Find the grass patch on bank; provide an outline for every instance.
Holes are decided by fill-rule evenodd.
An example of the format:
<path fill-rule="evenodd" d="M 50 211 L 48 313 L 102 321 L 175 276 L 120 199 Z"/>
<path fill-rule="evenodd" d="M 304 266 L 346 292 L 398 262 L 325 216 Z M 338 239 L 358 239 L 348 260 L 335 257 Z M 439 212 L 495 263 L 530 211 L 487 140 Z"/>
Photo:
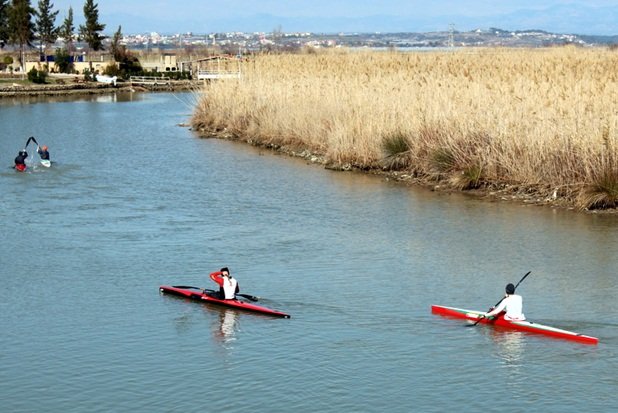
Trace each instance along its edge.
<path fill-rule="evenodd" d="M 383 168 L 387 170 L 400 170 L 412 167 L 411 166 L 411 161 L 409 155 L 410 147 L 409 138 L 405 133 L 399 132 L 395 132 L 388 135 L 383 138 L 382 147 L 384 153 L 384 157 L 381 161 Z"/>

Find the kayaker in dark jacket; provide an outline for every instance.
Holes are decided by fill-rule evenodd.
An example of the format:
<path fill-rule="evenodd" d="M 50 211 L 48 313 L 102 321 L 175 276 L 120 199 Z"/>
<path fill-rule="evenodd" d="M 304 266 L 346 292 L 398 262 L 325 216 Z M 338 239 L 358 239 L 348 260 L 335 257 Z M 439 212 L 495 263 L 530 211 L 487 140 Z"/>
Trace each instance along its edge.
<path fill-rule="evenodd" d="M 235 294 L 240 291 L 238 283 L 231 275 L 229 270 L 226 266 L 219 271 L 211 273 L 210 277 L 213 281 L 219 285 L 219 289 L 218 296 L 219 299 L 235 299 Z"/>
<path fill-rule="evenodd" d="M 42 161 L 43 160 L 50 160 L 50 155 L 48 150 L 48 146 L 44 145 L 42 147 L 38 148 L 38 153 Z"/>
<path fill-rule="evenodd" d="M 20 171 L 24 171 L 26 170 L 26 166 L 25 162 L 27 157 L 28 157 L 28 152 L 27 154 L 26 150 L 20 150 L 18 154 L 14 161 L 15 165 L 15 169 Z"/>
<path fill-rule="evenodd" d="M 506 292 L 505 297 L 496 307 L 489 312 L 485 314 L 485 317 L 489 317 L 498 315 L 502 312 L 505 312 L 504 319 L 512 321 L 525 321 L 525 316 L 523 313 L 523 298 L 519 295 L 515 294 L 515 286 L 510 283 L 506 285 L 505 292 Z"/>

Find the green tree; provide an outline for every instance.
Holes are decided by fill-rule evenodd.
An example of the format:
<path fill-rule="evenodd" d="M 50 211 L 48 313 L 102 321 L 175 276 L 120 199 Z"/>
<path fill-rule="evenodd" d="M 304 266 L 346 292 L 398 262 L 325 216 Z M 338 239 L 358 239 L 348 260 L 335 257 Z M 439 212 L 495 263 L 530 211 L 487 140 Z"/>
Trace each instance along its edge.
<path fill-rule="evenodd" d="M 139 73 L 143 70 L 139 61 L 126 47 L 120 43 L 122 37 L 121 26 L 119 26 L 112 39 L 110 47 L 114 59 L 118 64 L 117 72 L 113 72 L 113 68 L 106 69 L 106 74 L 112 75 L 119 75 L 122 77 L 126 78 L 132 75 Z"/>
<path fill-rule="evenodd" d="M 5 46 L 9 39 L 8 23 L 9 19 L 9 7 L 8 0 L 0 0 L 0 48 L 3 48 Z"/>
<path fill-rule="evenodd" d="M 124 53 L 126 48 L 120 44 L 122 37 L 121 26 L 119 26 L 112 39 L 110 47 L 110 51 L 116 61 L 120 61 L 122 56 Z"/>
<path fill-rule="evenodd" d="M 73 73 L 74 69 L 73 63 L 70 55 L 66 49 L 62 49 L 58 48 L 55 55 L 55 63 L 60 73 Z"/>
<path fill-rule="evenodd" d="M 74 51 L 74 46 L 73 42 L 75 31 L 73 16 L 73 8 L 70 6 L 62 24 L 58 29 L 58 36 L 63 39 L 65 47 L 62 49 L 57 49 L 55 59 L 56 65 L 61 73 L 73 73 L 74 69 L 72 54 Z"/>
<path fill-rule="evenodd" d="M 55 25 L 56 18 L 58 14 L 58 11 L 52 11 L 53 5 L 49 0 L 38 0 L 38 10 L 36 13 L 36 28 L 38 32 L 38 36 L 41 43 L 42 52 L 55 42 L 58 37 L 58 32 L 59 30 Z"/>
<path fill-rule="evenodd" d="M 86 0 L 83 9 L 85 23 L 84 25 L 80 25 L 79 30 L 81 38 L 87 43 L 91 50 L 95 51 L 104 50 L 102 43 L 104 37 L 99 33 L 104 30 L 105 26 L 104 24 L 99 23 L 98 5 L 92 0 Z"/>
<path fill-rule="evenodd" d="M 9 42 L 16 45 L 19 45 L 20 55 L 20 62 L 21 72 L 24 73 L 25 51 L 27 47 L 31 47 L 34 39 L 34 31 L 35 27 L 31 17 L 35 14 L 35 10 L 32 8 L 29 0 L 13 0 L 12 5 L 9 10 Z"/>
<path fill-rule="evenodd" d="M 65 47 L 67 52 L 71 53 L 73 48 L 73 37 L 75 33 L 75 29 L 73 19 L 73 10 L 71 5 L 68 10 L 68 13 L 59 29 L 58 35 L 64 39 Z"/>

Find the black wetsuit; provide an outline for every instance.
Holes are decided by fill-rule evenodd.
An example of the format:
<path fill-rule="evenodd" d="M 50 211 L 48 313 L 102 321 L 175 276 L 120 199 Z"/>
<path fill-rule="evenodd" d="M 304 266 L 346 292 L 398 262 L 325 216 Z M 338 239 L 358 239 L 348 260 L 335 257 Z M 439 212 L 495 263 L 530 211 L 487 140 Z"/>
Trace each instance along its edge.
<path fill-rule="evenodd" d="M 39 149 L 38 152 L 39 155 L 42 160 L 49 160 L 50 158 L 49 151 L 41 149 Z"/>
<path fill-rule="evenodd" d="M 14 161 L 15 163 L 15 165 L 24 165 L 25 163 L 25 161 L 28 155 L 27 154 L 23 155 L 21 153 L 19 154 L 18 154 Z"/>

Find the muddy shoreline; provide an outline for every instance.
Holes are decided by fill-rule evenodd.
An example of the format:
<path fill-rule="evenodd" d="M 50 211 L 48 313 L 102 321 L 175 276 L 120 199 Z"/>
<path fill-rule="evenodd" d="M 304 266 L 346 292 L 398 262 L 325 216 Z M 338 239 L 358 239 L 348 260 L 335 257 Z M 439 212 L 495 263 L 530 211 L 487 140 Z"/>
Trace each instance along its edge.
<path fill-rule="evenodd" d="M 198 87 L 200 83 L 195 81 L 173 81 L 169 84 L 165 85 L 133 85 L 128 82 L 119 82 L 116 86 L 97 82 L 85 82 L 65 84 L 20 85 L 20 84 L 0 84 L 0 98 L 6 97 L 51 96 L 76 95 L 84 95 L 103 94 L 121 92 L 138 92 L 161 91 L 185 91 L 194 90 Z"/>
<path fill-rule="evenodd" d="M 322 166 L 326 169 L 344 172 L 358 173 L 376 175 L 388 182 L 395 182 L 402 185 L 421 187 L 429 190 L 447 194 L 452 193 L 461 194 L 490 202 L 504 202 L 549 208 L 587 214 L 602 215 L 611 215 L 618 214 L 618 209 L 597 209 L 591 210 L 577 208 L 571 199 L 554 195 L 546 196 L 547 191 L 536 191 L 530 188 L 511 184 L 490 183 L 478 189 L 458 190 L 431 177 L 423 176 L 417 176 L 407 171 L 391 171 L 376 167 L 360 167 L 349 164 L 340 165 L 332 162 L 322 155 L 301 147 L 267 144 L 251 139 L 240 138 L 225 132 L 213 132 L 203 129 L 192 129 L 202 139 L 221 139 L 239 142 L 280 154 L 303 159 L 308 163 Z"/>

